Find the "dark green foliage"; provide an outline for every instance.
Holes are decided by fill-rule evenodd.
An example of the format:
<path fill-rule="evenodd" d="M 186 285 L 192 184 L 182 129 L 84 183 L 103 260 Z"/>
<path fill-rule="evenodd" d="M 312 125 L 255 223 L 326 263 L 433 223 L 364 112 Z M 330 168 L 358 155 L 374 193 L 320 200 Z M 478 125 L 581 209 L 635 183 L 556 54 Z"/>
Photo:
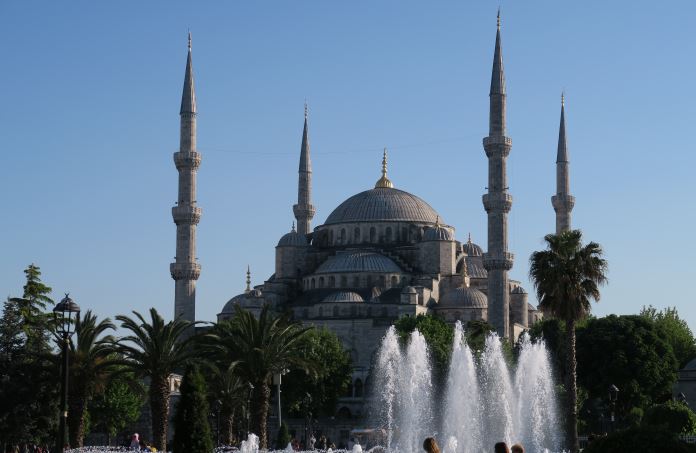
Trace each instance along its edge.
<path fill-rule="evenodd" d="M 668 402 L 652 406 L 646 412 L 642 422 L 644 426 L 660 427 L 671 433 L 682 434 L 691 434 L 696 433 L 696 414 L 686 405 L 682 403 L 674 401 L 668 401 Z"/>
<path fill-rule="evenodd" d="M 208 418 L 209 407 L 206 395 L 206 386 L 202 374 L 194 367 L 189 367 L 184 375 L 180 389 L 181 393 L 180 400 L 176 408 L 175 423 L 175 431 L 172 448 L 173 453 L 210 453 L 213 449 L 213 441 Z"/>
<path fill-rule="evenodd" d="M 284 450 L 287 446 L 291 439 L 291 437 L 287 426 L 284 421 L 281 425 L 277 435 L 276 442 L 276 449 L 280 450 Z"/>
<path fill-rule="evenodd" d="M 495 331 L 495 328 L 490 324 L 484 321 L 473 320 L 466 323 L 465 330 L 466 342 L 473 351 L 483 351 L 485 347 L 485 341 L 488 334 Z"/>
<path fill-rule="evenodd" d="M 43 310 L 49 309 L 52 302 L 49 296 L 51 289 L 40 281 L 40 269 L 32 264 L 24 272 L 27 278 L 22 298 L 10 298 L 4 303 L 2 316 L 0 320 L 0 440 L 9 445 L 15 445 L 21 442 L 50 443 L 55 436 L 58 417 L 59 381 L 56 377 L 60 373 L 52 356 L 50 324 L 50 315 Z"/>
<path fill-rule="evenodd" d="M 105 389 L 100 395 L 92 400 L 89 409 L 93 425 L 106 433 L 110 444 L 111 439 L 139 418 L 144 401 L 145 389 L 139 381 L 126 374 L 119 373 L 112 376 Z"/>
<path fill-rule="evenodd" d="M 666 340 L 671 346 L 678 363 L 678 367 L 683 368 L 690 361 L 696 357 L 696 340 L 686 321 L 680 318 L 676 308 L 668 308 L 658 311 L 655 307 L 649 306 L 642 309 L 640 314 L 654 321 L 658 327 L 662 332 L 660 336 Z"/>
<path fill-rule="evenodd" d="M 309 374 L 303 370 L 295 370 L 282 377 L 282 397 L 284 410 L 296 416 L 304 417 L 308 408 L 315 416 L 334 416 L 338 399 L 342 396 L 351 383 L 352 363 L 350 355 L 344 348 L 336 334 L 324 328 L 315 328 L 308 331 L 300 343 L 299 351 L 304 361 L 314 364 L 314 373 Z M 303 407 L 303 403 L 307 389 L 311 389 L 312 400 L 309 408 Z"/>
<path fill-rule="evenodd" d="M 424 337 L 429 347 L 434 370 L 435 379 L 439 382 L 443 382 L 446 377 L 451 355 L 454 332 L 453 328 L 439 317 L 432 315 L 421 315 L 415 317 L 409 316 L 405 316 L 399 319 L 395 324 L 396 329 L 400 337 L 403 341 L 407 341 L 411 333 L 417 329 Z"/>
<path fill-rule="evenodd" d="M 583 450 L 583 453 L 616 453 L 620 452 L 641 453 L 696 453 L 696 445 L 691 445 L 679 440 L 676 435 L 663 429 L 652 427 L 638 427 L 625 430 L 620 430 L 605 437 L 601 437 L 594 440 Z"/>
<path fill-rule="evenodd" d="M 530 336 L 532 340 L 543 339 L 550 354 L 554 371 L 561 382 L 565 382 L 566 341 L 565 328 L 565 324 L 559 320 L 554 318 L 545 319 L 534 324 L 530 329 Z M 582 366 L 580 363 L 578 373 L 582 374 Z"/>
<path fill-rule="evenodd" d="M 577 336 L 577 356 L 580 372 L 578 376 L 578 382 L 588 390 L 590 399 L 598 399 L 604 401 L 608 400 L 608 389 L 612 384 L 617 386 L 620 390 L 616 407 L 621 419 L 633 407 L 646 408 L 652 404 L 670 399 L 672 386 L 675 381 L 676 360 L 668 343 L 659 336 L 660 330 L 656 327 L 654 322 L 642 316 L 621 316 L 611 315 L 604 318 L 590 319 L 584 328 L 578 329 Z"/>

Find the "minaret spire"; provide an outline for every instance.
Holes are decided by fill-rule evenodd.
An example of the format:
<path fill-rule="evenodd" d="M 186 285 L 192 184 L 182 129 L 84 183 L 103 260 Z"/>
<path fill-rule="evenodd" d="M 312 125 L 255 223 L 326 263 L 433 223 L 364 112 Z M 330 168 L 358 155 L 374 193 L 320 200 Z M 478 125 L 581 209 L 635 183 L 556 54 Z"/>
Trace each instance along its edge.
<path fill-rule="evenodd" d="M 251 276 L 250 267 L 248 264 L 247 268 L 246 277 L 246 286 L 245 293 L 249 293 L 251 290 Z"/>
<path fill-rule="evenodd" d="M 556 195 L 552 196 L 552 205 L 556 213 L 556 234 L 570 230 L 571 226 L 571 212 L 574 206 L 575 201 L 575 197 L 570 194 L 569 169 L 569 162 L 566 133 L 565 114 L 565 97 L 563 92 L 561 99 L 561 109 L 556 166 Z"/>
<path fill-rule="evenodd" d="M 297 223 L 297 230 L 299 234 L 308 235 L 311 231 L 311 221 L 315 214 L 316 210 L 312 203 L 311 195 L 312 191 L 312 186 L 311 182 L 312 176 L 312 172 L 309 141 L 308 134 L 308 107 L 305 100 L 304 109 L 304 123 L 299 166 L 298 199 L 297 204 L 293 205 L 293 210 Z"/>
<path fill-rule="evenodd" d="M 170 265 L 170 270 L 172 277 L 175 281 L 175 316 L 190 321 L 195 321 L 195 282 L 199 277 L 201 268 L 196 259 L 196 228 L 201 216 L 201 208 L 197 207 L 196 194 L 196 181 L 197 171 L 201 162 L 201 157 L 196 148 L 196 118 L 197 114 L 192 63 L 191 36 L 189 31 L 188 42 L 188 52 L 180 112 L 180 150 L 174 153 L 174 161 L 179 174 L 177 205 L 172 208 L 173 219 L 177 227 L 176 252 L 175 262 Z"/>
<path fill-rule="evenodd" d="M 483 196 L 483 204 L 488 216 L 488 249 L 483 258 L 483 264 L 488 273 L 488 322 L 494 326 L 499 336 L 510 337 L 509 306 L 510 297 L 509 290 L 508 271 L 512 268 L 514 255 L 508 251 L 507 225 L 508 215 L 512 205 L 512 197 L 508 192 L 506 169 L 506 161 L 512 146 L 510 138 L 506 136 L 506 92 L 501 39 L 500 16 L 498 12 L 496 37 L 490 90 L 489 135 L 483 139 L 483 146 L 489 161 L 488 182 L 488 193 Z"/>

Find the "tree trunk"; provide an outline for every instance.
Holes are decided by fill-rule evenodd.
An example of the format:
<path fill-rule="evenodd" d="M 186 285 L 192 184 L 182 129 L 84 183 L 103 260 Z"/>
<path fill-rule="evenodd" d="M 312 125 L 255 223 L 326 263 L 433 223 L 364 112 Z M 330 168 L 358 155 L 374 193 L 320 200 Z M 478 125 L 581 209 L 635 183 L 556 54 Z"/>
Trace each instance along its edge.
<path fill-rule="evenodd" d="M 169 415 L 169 398 L 170 397 L 168 376 L 157 378 L 153 377 L 150 386 L 150 401 L 153 442 L 158 451 L 166 452 L 168 419 Z"/>
<path fill-rule="evenodd" d="M 67 421 L 68 425 L 69 442 L 73 449 L 74 448 L 83 447 L 84 437 L 85 417 L 86 395 L 79 393 L 71 395 L 69 399 L 68 409 L 69 408 Z"/>
<path fill-rule="evenodd" d="M 233 444 L 234 440 L 234 417 L 235 413 L 234 409 L 230 408 L 223 407 L 223 410 L 221 411 L 220 430 L 220 439 L 222 444 L 228 446 Z"/>
<path fill-rule="evenodd" d="M 270 395 L 271 391 L 266 378 L 255 384 L 253 395 L 252 406 L 254 406 L 252 431 L 259 436 L 259 445 L 260 449 L 266 449 L 268 444 L 267 439 L 267 417 L 269 408 Z"/>
<path fill-rule="evenodd" d="M 566 327 L 567 352 L 566 361 L 566 382 L 567 404 L 567 413 L 566 417 L 567 429 L 567 444 L 571 453 L 575 453 L 579 452 L 579 445 L 577 427 L 577 388 L 576 377 L 577 379 L 576 343 L 575 320 L 566 320 Z"/>

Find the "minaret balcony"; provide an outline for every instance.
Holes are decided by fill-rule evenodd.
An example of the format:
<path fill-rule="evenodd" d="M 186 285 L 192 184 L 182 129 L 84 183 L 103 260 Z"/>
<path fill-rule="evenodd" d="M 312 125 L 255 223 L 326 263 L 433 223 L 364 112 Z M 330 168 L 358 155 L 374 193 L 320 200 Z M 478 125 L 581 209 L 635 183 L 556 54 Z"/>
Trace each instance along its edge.
<path fill-rule="evenodd" d="M 488 136 L 483 138 L 483 146 L 487 156 L 489 157 L 493 157 L 497 155 L 504 157 L 508 156 L 512 146 L 512 141 L 509 137 L 501 135 L 496 135 L 492 136 Z"/>
<path fill-rule="evenodd" d="M 494 192 L 492 193 L 484 194 L 482 197 L 484 208 L 487 212 L 510 212 L 513 200 L 512 195 L 506 192 Z"/>
<path fill-rule="evenodd" d="M 497 253 L 483 253 L 483 265 L 486 270 L 509 270 L 512 268 L 514 260 L 514 254 L 509 252 L 501 252 Z"/>
<path fill-rule="evenodd" d="M 202 212 L 201 208 L 188 205 L 190 206 L 176 206 L 172 207 L 172 216 L 175 224 L 179 225 L 182 224 L 198 224 L 200 220 Z"/>
<path fill-rule="evenodd" d="M 180 151 L 173 154 L 173 158 L 177 169 L 188 168 L 196 169 L 200 166 L 202 158 L 199 152 L 193 151 Z"/>
<path fill-rule="evenodd" d="M 175 263 L 170 263 L 170 271 L 171 275 L 174 280 L 196 280 L 199 278 L 201 270 L 201 265 L 197 263 L 193 262 Z"/>
<path fill-rule="evenodd" d="M 562 211 L 569 212 L 573 209 L 575 202 L 575 197 L 571 195 L 567 194 L 558 194 L 552 196 L 552 204 L 555 211 Z"/>
<path fill-rule="evenodd" d="M 293 207 L 293 212 L 296 218 L 296 219 L 300 219 L 307 218 L 311 220 L 314 216 L 316 212 L 316 208 L 312 204 L 306 205 L 295 204 Z"/>

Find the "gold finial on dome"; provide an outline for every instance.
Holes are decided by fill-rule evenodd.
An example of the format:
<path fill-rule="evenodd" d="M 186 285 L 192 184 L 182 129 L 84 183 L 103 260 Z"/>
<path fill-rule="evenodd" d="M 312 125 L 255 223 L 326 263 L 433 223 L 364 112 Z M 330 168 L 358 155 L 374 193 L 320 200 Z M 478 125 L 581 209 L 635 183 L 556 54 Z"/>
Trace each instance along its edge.
<path fill-rule="evenodd" d="M 393 183 L 388 179 L 387 174 L 387 151 L 386 146 L 383 151 L 382 168 L 382 175 L 375 185 L 375 188 L 394 188 Z"/>
<path fill-rule="evenodd" d="M 251 278 L 250 267 L 248 264 L 246 275 L 246 286 L 245 293 L 249 293 L 251 290 Z"/>

